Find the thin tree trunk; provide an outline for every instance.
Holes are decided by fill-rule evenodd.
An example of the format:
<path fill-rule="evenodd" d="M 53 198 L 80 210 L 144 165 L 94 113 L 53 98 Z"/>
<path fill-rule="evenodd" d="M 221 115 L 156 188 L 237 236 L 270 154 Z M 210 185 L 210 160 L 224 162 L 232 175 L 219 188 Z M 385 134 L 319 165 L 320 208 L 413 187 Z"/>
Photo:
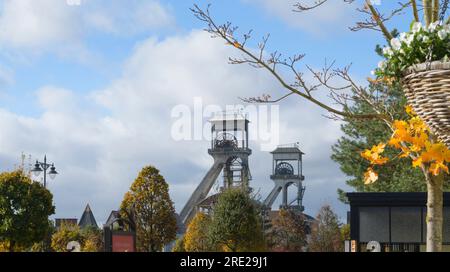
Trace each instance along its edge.
<path fill-rule="evenodd" d="M 442 238 L 443 216 L 443 186 L 444 176 L 442 172 L 439 176 L 434 176 L 429 173 L 425 173 L 426 178 L 427 182 L 427 212 L 426 221 L 427 227 L 426 246 L 427 252 L 440 252 L 442 249 Z"/>
<path fill-rule="evenodd" d="M 390 42 L 393 37 L 391 33 L 389 31 L 384 24 L 383 20 L 382 20 L 380 15 L 369 0 L 366 0 L 366 4 L 372 14 L 373 17 L 377 24 L 380 28 L 381 31 L 385 37 L 388 43 L 390 43 Z M 428 0 L 424 0 L 422 1 L 426 1 Z"/>

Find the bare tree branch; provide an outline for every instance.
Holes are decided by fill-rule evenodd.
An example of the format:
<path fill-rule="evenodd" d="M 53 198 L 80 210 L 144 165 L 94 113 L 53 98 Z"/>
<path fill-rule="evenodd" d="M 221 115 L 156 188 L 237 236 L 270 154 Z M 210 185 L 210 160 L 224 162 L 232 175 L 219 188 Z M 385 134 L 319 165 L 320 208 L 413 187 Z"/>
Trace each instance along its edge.
<path fill-rule="evenodd" d="M 259 97 L 243 98 L 239 97 L 240 100 L 247 103 L 259 103 L 264 104 L 277 103 L 283 100 L 289 96 L 293 95 L 294 93 L 291 92 L 287 94 L 280 97 L 280 98 L 273 100 L 271 99 L 271 95 L 269 95 L 263 94 L 263 95 Z"/>
<path fill-rule="evenodd" d="M 349 29 L 356 31 L 362 29 L 367 29 L 378 30 L 382 32 L 385 38 L 389 42 L 393 38 L 389 30 L 386 28 L 385 23 L 390 20 L 396 16 L 401 14 L 405 9 L 411 5 L 411 2 L 399 3 L 400 7 L 396 9 L 392 10 L 388 16 L 381 14 L 372 4 L 370 0 L 365 0 L 365 9 L 357 9 L 361 12 L 369 15 L 369 18 L 362 22 L 357 22 L 356 26 Z"/>
<path fill-rule="evenodd" d="M 301 2 L 296 3 L 294 6 L 296 9 L 293 10 L 296 12 L 300 12 L 309 10 L 314 9 L 322 5 L 328 1 L 329 0 L 317 0 L 313 5 L 309 6 L 306 5 L 301 3 Z"/>
<path fill-rule="evenodd" d="M 293 10 L 296 12 L 301 12 L 311 10 L 317 8 L 322 5 L 329 1 L 327 0 L 316 0 L 314 4 L 310 5 L 307 5 L 301 2 L 297 2 L 294 6 L 296 9 Z M 343 0 L 343 2 L 350 4 L 354 2 L 356 0 Z"/>
<path fill-rule="evenodd" d="M 393 38 L 390 32 L 386 26 L 386 22 L 399 15 L 403 14 L 404 9 L 405 9 L 413 4 L 414 14 L 417 22 L 419 17 L 417 12 L 417 6 L 415 0 L 409 0 L 403 3 L 399 1 L 399 8 L 392 10 L 389 15 L 385 15 L 381 13 L 378 9 L 376 9 L 370 0 L 364 0 L 364 8 L 359 8 L 356 10 L 368 16 L 366 19 L 355 23 L 357 24 L 349 29 L 353 31 L 358 31 L 364 29 L 374 30 L 382 32 L 385 38 L 389 42 Z M 308 11 L 319 7 L 325 4 L 329 0 L 318 0 L 312 5 L 307 5 L 302 2 L 299 2 L 294 5 L 295 8 L 294 11 L 301 12 Z M 342 0 L 344 3 L 351 4 L 355 2 L 355 0 Z"/>
<path fill-rule="evenodd" d="M 247 64 L 253 67 L 265 69 L 281 84 L 281 86 L 290 92 L 273 101 L 269 95 L 253 98 L 240 98 L 244 101 L 258 103 L 271 103 L 278 102 L 288 97 L 293 94 L 297 95 L 324 109 L 333 115 L 348 118 L 368 119 L 375 118 L 386 119 L 390 117 L 381 112 L 370 114 L 357 114 L 350 112 L 346 101 L 349 101 L 350 96 L 342 92 L 348 91 L 356 85 L 348 74 L 348 68 L 339 71 L 332 69 L 334 62 L 330 66 L 326 66 L 321 72 L 316 72 L 308 67 L 308 69 L 319 82 L 316 84 L 308 84 L 304 77 L 303 73 L 298 70 L 297 65 L 303 58 L 305 54 L 298 54 L 288 58 L 282 58 L 282 55 L 276 51 L 269 54 L 266 53 L 266 49 L 269 35 L 264 36 L 262 40 L 258 45 L 258 50 L 254 53 L 245 46 L 246 42 L 250 39 L 250 32 L 245 35 L 240 41 L 236 36 L 237 28 L 228 22 L 221 25 L 216 24 L 213 20 L 210 14 L 209 7 L 204 11 L 195 5 L 191 10 L 198 19 L 206 23 L 207 27 L 205 30 L 215 38 L 220 38 L 226 41 L 227 44 L 233 46 L 241 52 L 243 56 L 239 58 L 229 58 L 231 64 Z M 319 100 L 312 94 L 320 87 L 327 87 L 330 91 L 330 97 L 334 98 L 335 102 L 343 107 L 338 109 Z M 294 76 L 294 82 L 290 85 L 278 70 L 278 67 L 283 67 L 288 69 Z M 348 82 L 348 85 L 342 86 L 332 86 L 331 81 L 336 75 Z"/>

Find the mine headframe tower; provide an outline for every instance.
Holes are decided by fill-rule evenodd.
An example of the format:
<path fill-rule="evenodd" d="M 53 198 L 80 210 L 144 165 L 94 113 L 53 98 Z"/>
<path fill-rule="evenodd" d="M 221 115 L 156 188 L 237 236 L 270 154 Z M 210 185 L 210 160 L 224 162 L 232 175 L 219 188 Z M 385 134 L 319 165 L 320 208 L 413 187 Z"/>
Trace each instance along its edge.
<path fill-rule="evenodd" d="M 222 191 L 228 188 L 238 187 L 242 187 L 250 191 L 249 181 L 251 180 L 251 176 L 248 162 L 248 158 L 251 154 L 251 149 L 248 148 L 249 136 L 248 132 L 249 122 L 247 116 L 240 112 L 222 112 L 217 114 L 209 121 L 211 124 L 211 145 L 207 152 L 214 158 L 214 163 L 206 174 L 185 205 L 180 214 L 182 222 L 186 225 L 193 217 L 200 207 L 208 209 L 213 205 L 213 201 L 217 199 L 217 195 L 207 197 L 220 174 L 223 171 L 223 185 L 220 190 Z"/>
<path fill-rule="evenodd" d="M 295 144 L 285 145 L 281 145 L 271 152 L 273 159 L 272 174 L 269 178 L 275 183 L 274 187 L 263 203 L 263 207 L 267 210 L 270 210 L 281 191 L 282 195 L 282 199 L 280 208 L 291 209 L 301 212 L 305 211 L 302 202 L 305 189 L 303 182 L 304 178 L 302 168 L 302 155 L 305 155 L 299 148 L 297 143 Z M 296 195 L 294 199 L 290 201 L 288 199 L 288 189 L 293 186 L 297 188 Z"/>

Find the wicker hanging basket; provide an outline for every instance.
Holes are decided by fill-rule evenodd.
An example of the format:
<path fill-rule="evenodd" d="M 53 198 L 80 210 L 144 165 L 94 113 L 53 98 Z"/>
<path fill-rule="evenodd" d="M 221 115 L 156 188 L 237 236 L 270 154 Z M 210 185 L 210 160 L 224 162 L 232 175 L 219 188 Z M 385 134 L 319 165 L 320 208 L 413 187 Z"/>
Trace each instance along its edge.
<path fill-rule="evenodd" d="M 402 81 L 402 83 L 407 100 L 417 114 L 429 127 L 436 136 L 450 148 L 450 62 L 432 62 L 419 64 L 409 67 L 405 72 Z"/>

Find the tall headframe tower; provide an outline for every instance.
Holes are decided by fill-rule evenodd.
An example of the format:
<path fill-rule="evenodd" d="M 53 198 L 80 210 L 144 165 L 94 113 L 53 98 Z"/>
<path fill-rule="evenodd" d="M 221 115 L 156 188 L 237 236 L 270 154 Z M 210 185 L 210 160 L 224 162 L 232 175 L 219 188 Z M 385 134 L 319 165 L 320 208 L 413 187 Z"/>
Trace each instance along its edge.
<path fill-rule="evenodd" d="M 207 197 L 221 172 L 223 172 L 223 183 L 222 190 L 232 187 L 239 187 L 249 188 L 249 182 L 251 179 L 248 162 L 248 157 L 252 154 L 248 146 L 248 138 L 249 140 L 248 128 L 249 121 L 246 115 L 239 112 L 223 112 L 217 114 L 209 121 L 211 124 L 211 145 L 207 152 L 214 158 L 214 163 L 206 174 L 203 179 L 189 199 L 180 214 L 181 219 L 184 224 L 187 224 L 197 212 L 197 208 L 200 203 L 204 203 Z"/>
<path fill-rule="evenodd" d="M 263 204 L 266 209 L 270 209 L 280 193 L 281 191 L 282 195 L 281 208 L 285 208 L 294 209 L 303 213 L 304 208 L 302 204 L 303 196 L 305 189 L 302 183 L 304 179 L 302 172 L 302 156 L 304 153 L 298 148 L 298 144 L 293 144 L 291 145 L 278 146 L 275 150 L 270 153 L 273 155 L 273 170 L 270 178 L 274 181 L 275 185 L 271 192 L 265 200 Z M 288 190 L 292 186 L 297 187 L 296 193 L 296 197 L 290 201 L 288 199 Z"/>

